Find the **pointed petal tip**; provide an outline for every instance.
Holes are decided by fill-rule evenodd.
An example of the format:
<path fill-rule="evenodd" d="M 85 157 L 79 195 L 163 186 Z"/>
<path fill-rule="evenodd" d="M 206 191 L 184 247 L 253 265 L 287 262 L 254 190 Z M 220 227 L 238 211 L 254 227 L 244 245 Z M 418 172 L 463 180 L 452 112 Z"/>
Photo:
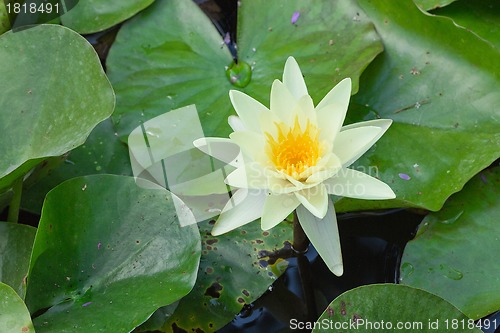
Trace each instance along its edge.
<path fill-rule="evenodd" d="M 232 227 L 227 225 L 221 225 L 216 222 L 213 227 L 211 232 L 212 236 L 219 236 L 226 233 L 231 231 L 237 228 L 238 227 Z"/>
<path fill-rule="evenodd" d="M 193 142 L 193 145 L 198 148 L 199 147 L 205 146 L 206 144 L 206 138 L 202 137 L 202 138 L 195 139 Z"/>
<path fill-rule="evenodd" d="M 349 83 L 351 84 L 352 83 L 352 79 L 349 77 L 347 77 L 345 78 L 338 83 L 346 81 L 344 82 Z"/>
<path fill-rule="evenodd" d="M 232 89 L 230 90 L 229 91 L 229 96 L 232 103 L 233 103 L 233 99 L 235 98 L 235 95 L 247 95 L 241 91 L 233 89 Z"/>
<path fill-rule="evenodd" d="M 289 56 L 286 61 L 285 64 L 285 69 L 290 66 L 294 65 L 298 66 L 298 64 L 296 60 L 293 56 Z"/>
<path fill-rule="evenodd" d="M 347 77 L 340 81 L 336 86 L 345 86 L 344 90 L 345 89 L 347 89 L 350 96 L 352 89 L 352 81 L 350 77 Z"/>
<path fill-rule="evenodd" d="M 331 267 L 329 267 L 330 271 L 334 274 L 339 277 L 343 275 L 344 269 L 343 271 L 343 266 L 342 264 L 338 264 Z"/>
<path fill-rule="evenodd" d="M 263 231 L 267 231 L 273 228 L 270 227 L 265 227 L 263 223 L 262 222 L 261 220 L 261 230 Z"/>
<path fill-rule="evenodd" d="M 387 197 L 387 199 L 394 199 L 396 198 L 396 194 L 394 192 L 390 187 L 389 189 L 390 191 Z"/>
<path fill-rule="evenodd" d="M 272 84 L 271 89 L 272 90 L 275 86 L 280 85 L 284 84 L 283 83 L 281 80 L 277 79 L 275 79 Z"/>

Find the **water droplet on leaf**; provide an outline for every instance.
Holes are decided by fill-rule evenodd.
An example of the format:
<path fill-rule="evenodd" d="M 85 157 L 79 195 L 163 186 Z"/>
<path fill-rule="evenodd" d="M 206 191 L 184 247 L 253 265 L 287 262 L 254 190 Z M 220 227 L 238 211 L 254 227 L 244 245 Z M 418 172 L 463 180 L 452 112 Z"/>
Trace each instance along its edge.
<path fill-rule="evenodd" d="M 400 281 L 401 281 L 409 277 L 414 271 L 414 267 L 411 263 L 405 262 L 407 263 L 403 263 L 401 267 L 401 274 Z"/>
<path fill-rule="evenodd" d="M 463 278 L 463 273 L 447 265 L 443 264 L 442 263 L 439 267 L 442 274 L 446 277 L 453 280 L 459 280 Z"/>
<path fill-rule="evenodd" d="M 227 68 L 226 72 L 226 76 L 232 85 L 237 87 L 242 88 L 246 86 L 250 83 L 252 72 L 250 65 L 248 63 L 241 61 L 237 62 L 239 63 L 234 62 Z"/>

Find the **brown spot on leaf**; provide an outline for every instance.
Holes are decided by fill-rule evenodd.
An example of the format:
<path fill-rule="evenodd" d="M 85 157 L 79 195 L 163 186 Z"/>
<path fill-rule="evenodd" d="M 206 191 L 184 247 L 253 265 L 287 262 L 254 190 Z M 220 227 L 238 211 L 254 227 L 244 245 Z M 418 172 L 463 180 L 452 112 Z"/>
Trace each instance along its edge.
<path fill-rule="evenodd" d="M 334 309 L 329 306 L 327 308 L 327 313 L 329 317 L 333 316 L 334 314 Z"/>
<path fill-rule="evenodd" d="M 211 286 L 207 288 L 204 295 L 207 296 L 209 296 L 213 298 L 219 298 L 221 294 L 220 293 L 223 289 L 222 284 L 221 286 L 218 282 L 214 282 Z"/>
<path fill-rule="evenodd" d="M 213 244 L 218 242 L 218 239 L 210 239 L 205 242 L 209 245 L 213 245 Z"/>
<path fill-rule="evenodd" d="M 247 290 L 243 290 L 242 292 L 245 296 L 249 297 L 250 295 L 250 294 Z"/>
<path fill-rule="evenodd" d="M 239 303 L 244 304 L 245 302 L 246 301 L 242 298 L 240 296 L 237 300 Z"/>
<path fill-rule="evenodd" d="M 346 315 L 346 303 L 343 301 L 341 301 L 340 305 L 340 309 L 341 315 Z"/>

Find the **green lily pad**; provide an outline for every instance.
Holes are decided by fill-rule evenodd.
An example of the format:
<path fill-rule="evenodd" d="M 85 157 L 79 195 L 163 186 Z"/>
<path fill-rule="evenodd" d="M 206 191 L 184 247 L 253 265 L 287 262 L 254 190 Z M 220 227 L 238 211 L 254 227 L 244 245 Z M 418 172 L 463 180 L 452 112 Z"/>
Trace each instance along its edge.
<path fill-rule="evenodd" d="M 252 70 L 250 82 L 238 80 L 241 70 L 226 76 L 226 68 L 232 64 L 233 59 L 221 36 L 210 21 L 192 1 L 176 0 L 159 0 L 122 26 L 110 51 L 107 63 L 108 74 L 117 94 L 117 108 L 112 118 L 122 140 L 142 122 L 174 109 L 192 104 L 196 105 L 206 135 L 226 137 L 230 132 L 226 117 L 234 113 L 227 91 L 244 86 L 241 90 L 268 105 L 271 83 L 282 76 L 284 64 L 288 56 L 293 55 L 300 64 L 316 104 L 340 80 L 348 76 L 353 79 L 354 91 L 357 90 L 359 75 L 375 56 L 382 51 L 382 46 L 372 24 L 354 2 L 346 0 L 330 1 L 276 0 L 271 2 L 264 0 L 243 1 L 238 10 L 238 61 L 249 65 Z M 299 12 L 300 16 L 293 25 L 291 19 L 294 12 Z M 245 69 L 244 76 L 250 76 Z"/>
<path fill-rule="evenodd" d="M 3 2 L 0 2 L 0 35 L 9 30 L 10 28 L 10 23 L 8 14 L 5 6 L 5 2 L 1 1 Z"/>
<path fill-rule="evenodd" d="M 167 319 L 162 326 L 154 328 L 163 332 L 178 332 L 182 330 L 190 332 L 213 332 L 221 328 L 233 319 L 241 310 L 245 304 L 250 304 L 262 295 L 276 279 L 284 272 L 288 265 L 288 261 L 277 257 L 291 251 L 292 223 L 283 223 L 270 231 L 262 231 L 260 227 L 260 221 L 255 221 L 236 230 L 220 236 L 214 237 L 209 233 L 213 226 L 207 222 L 200 224 L 200 231 L 202 235 L 202 253 L 197 281 L 191 293 L 181 299 L 175 310 Z"/>
<path fill-rule="evenodd" d="M 180 227 L 172 200 L 168 191 L 150 184 L 150 190 L 139 187 L 131 176 L 95 175 L 71 179 L 61 184 L 47 195 L 33 249 L 28 278 L 26 301 L 31 313 L 35 315 L 34 323 L 38 332 L 129 332 L 144 321 L 158 308 L 176 301 L 188 293 L 194 284 L 198 268 L 201 249 L 199 232 L 196 226 Z"/>
<path fill-rule="evenodd" d="M 401 275 L 402 283 L 427 290 L 449 301 L 471 318 L 477 319 L 500 309 L 500 268 L 498 264 L 498 257 L 500 226 L 497 221 L 500 214 L 500 199 L 499 195 L 500 167 L 484 171 L 471 180 L 462 191 L 452 196 L 440 212 L 429 214 L 422 222 L 415 240 L 408 242 L 402 258 Z"/>
<path fill-rule="evenodd" d="M 104 30 L 124 21 L 150 5 L 155 0 L 79 0 L 76 6 L 61 17 L 61 22 L 66 26 L 82 34 L 92 33 Z"/>
<path fill-rule="evenodd" d="M 456 1 L 457 0 L 413 0 L 414 3 L 424 10 L 430 10 L 438 8 L 444 7 Z"/>
<path fill-rule="evenodd" d="M 396 4 L 384 1 L 358 1 L 375 25 L 384 42 L 385 52 L 376 59 L 363 74 L 359 93 L 353 97 L 348 115 L 350 120 L 374 119 L 378 117 L 394 119 L 394 123 L 381 140 L 355 164 L 354 168 L 366 171 L 378 177 L 391 186 L 397 196 L 396 200 L 380 201 L 366 201 L 342 198 L 336 205 L 338 211 L 408 206 L 414 206 L 432 210 L 439 210 L 450 195 L 460 190 L 469 179 L 489 165 L 500 156 L 500 136 L 497 106 L 500 102 L 500 53 L 493 46 L 467 31 L 454 25 L 450 19 L 423 14 L 411 1 L 402 1 Z"/>
<path fill-rule="evenodd" d="M 21 298 L 24 298 L 26 282 L 25 279 L 28 272 L 28 267 L 34 240 L 36 232 L 35 228 L 25 225 L 0 222 L 0 281 L 12 287 Z"/>
<path fill-rule="evenodd" d="M 108 118 L 95 127 L 83 145 L 78 147 L 70 152 L 68 156 L 64 158 L 57 158 L 53 166 L 49 163 L 36 170 L 25 183 L 34 182 L 23 194 L 22 201 L 22 208 L 33 213 L 40 213 L 45 196 L 52 189 L 64 181 L 76 177 L 97 174 L 112 174 L 128 176 L 132 175 L 129 157 L 128 150 L 125 144 L 119 140 L 115 133 L 110 119 Z M 32 177 L 37 178 L 32 181 Z"/>
<path fill-rule="evenodd" d="M 482 333 L 482 331 L 476 328 L 474 321 L 468 318 L 451 304 L 437 296 L 422 290 L 401 285 L 389 284 L 375 284 L 360 287 L 347 291 L 336 298 L 327 308 L 316 322 L 316 326 L 312 331 L 313 333 L 326 332 L 332 333 L 349 332 L 369 333 L 376 332 L 386 333 L 399 332 L 441 332 L 445 333 L 466 332 Z"/>
<path fill-rule="evenodd" d="M 438 15 L 449 17 L 456 23 L 461 26 L 472 31 L 482 38 L 493 44 L 496 48 L 500 50 L 500 4 L 494 0 L 476 0 L 472 1 L 458 1 L 446 7 L 434 10 L 432 13 Z"/>
<path fill-rule="evenodd" d="M 0 191 L 7 189 L 15 180 L 23 175 L 48 156 L 58 156 L 82 144 L 93 128 L 112 113 L 114 106 L 114 93 L 93 48 L 84 38 L 67 28 L 54 25 L 41 25 L 31 28 L 15 32 L 10 31 L 0 36 L 0 76 L 5 83 L 0 91 L 0 154 Z"/>
<path fill-rule="evenodd" d="M 35 331 L 28 311 L 25 304 L 16 292 L 10 286 L 0 282 L 0 332 L 21 332 L 34 333 Z"/>

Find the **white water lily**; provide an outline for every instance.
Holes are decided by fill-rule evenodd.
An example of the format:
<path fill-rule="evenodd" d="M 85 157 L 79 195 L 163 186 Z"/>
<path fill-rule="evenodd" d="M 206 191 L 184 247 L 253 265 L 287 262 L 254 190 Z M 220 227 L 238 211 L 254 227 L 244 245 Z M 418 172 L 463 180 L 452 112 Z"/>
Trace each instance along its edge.
<path fill-rule="evenodd" d="M 373 177 L 348 167 L 371 147 L 387 130 L 392 121 L 384 119 L 363 122 L 342 127 L 348 106 L 351 92 L 351 80 L 347 78 L 338 83 L 321 101 L 315 108 L 308 92 L 301 71 L 295 59 L 291 56 L 286 62 L 282 81 L 276 80 L 272 84 L 269 109 L 251 97 L 239 91 L 230 91 L 230 98 L 238 116 L 230 116 L 229 123 L 234 131 L 228 139 L 216 138 L 206 138 L 195 141 L 195 145 L 216 157 L 223 159 L 225 145 L 238 145 L 241 150 L 239 158 L 227 162 L 237 168 L 224 179 L 227 184 L 238 189 L 221 213 L 212 230 L 212 235 L 221 235 L 260 217 L 263 230 L 273 228 L 295 210 L 303 230 L 333 273 L 339 276 L 344 273 L 335 211 L 329 195 L 333 195 L 375 200 L 395 198 L 395 194 L 388 185 Z"/>

